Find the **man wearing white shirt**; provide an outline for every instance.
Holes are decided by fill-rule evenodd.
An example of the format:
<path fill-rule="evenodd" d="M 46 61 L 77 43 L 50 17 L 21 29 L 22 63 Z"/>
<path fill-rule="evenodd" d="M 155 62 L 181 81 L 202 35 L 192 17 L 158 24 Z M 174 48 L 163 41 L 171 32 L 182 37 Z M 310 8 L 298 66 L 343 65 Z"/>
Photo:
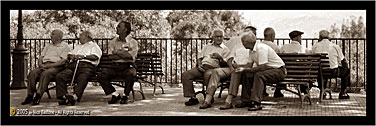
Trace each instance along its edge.
<path fill-rule="evenodd" d="M 303 33 L 304 35 L 304 32 L 299 31 L 295 30 L 289 33 L 289 35 L 291 40 L 292 40 L 290 44 L 286 44 L 281 47 L 281 53 L 305 53 L 305 46 L 304 48 L 301 44 L 301 38 Z"/>
<path fill-rule="evenodd" d="M 230 50 L 221 42 L 223 42 L 223 38 L 224 32 L 222 29 L 214 29 L 211 35 L 212 39 L 212 43 L 206 45 L 198 55 L 199 59 L 198 60 L 197 67 L 192 68 L 191 70 L 185 71 L 182 75 L 182 76 L 181 80 L 183 84 L 183 93 L 184 97 L 189 97 L 190 99 L 184 104 L 187 106 L 195 105 L 199 103 L 198 99 L 196 97 L 193 86 L 193 79 L 204 76 L 204 83 L 206 86 L 210 77 L 212 73 L 213 69 L 221 67 L 221 64 L 226 64 L 227 59 L 228 61 L 228 57 L 230 54 Z M 211 103 L 210 99 L 208 104 L 206 99 L 203 105 L 204 107 L 200 106 L 200 108 L 206 108 L 210 107 L 210 101 Z M 210 93 L 206 97 L 206 98 L 210 97 Z"/>
<path fill-rule="evenodd" d="M 81 99 L 88 82 L 88 78 L 91 76 L 95 76 L 95 68 L 99 63 L 99 61 L 102 55 L 102 51 L 98 45 L 92 41 L 93 38 L 91 33 L 89 31 L 85 31 L 80 34 L 80 44 L 75 46 L 75 49 L 68 53 L 68 60 L 72 60 L 71 61 L 66 69 L 56 75 L 56 94 L 59 101 L 59 105 L 64 105 L 69 104 L 73 105 Z M 71 80 L 73 76 L 77 60 L 80 61 L 78 65 L 76 75 L 77 85 L 74 90 L 73 96 L 68 94 L 67 93 L 67 85 Z"/>
<path fill-rule="evenodd" d="M 329 59 L 330 69 L 333 77 L 341 77 L 341 90 L 339 94 L 339 99 L 349 99 L 350 97 L 346 92 L 346 88 L 349 86 L 350 82 L 350 72 L 348 64 L 339 46 L 329 41 L 329 32 L 325 30 L 323 30 L 319 32 L 319 43 L 313 45 L 312 49 L 312 53 L 328 53 Z M 324 84 L 326 84 L 328 80 L 324 79 Z M 318 86 L 321 87 L 321 85 Z"/>
<path fill-rule="evenodd" d="M 251 65 L 243 67 L 238 67 L 234 72 L 245 72 L 244 80 L 242 88 L 241 100 L 242 102 L 234 106 L 238 108 L 249 107 L 247 111 L 256 111 L 262 109 L 261 103 L 263 95 L 264 85 L 266 83 L 276 83 L 281 80 L 285 79 L 286 73 L 285 63 L 283 61 L 271 47 L 265 44 L 256 41 L 256 37 L 252 34 L 248 34 L 243 36 L 242 36 L 241 40 L 245 48 L 250 49 L 250 58 L 252 62 Z M 257 67 L 252 67 L 254 63 Z"/>

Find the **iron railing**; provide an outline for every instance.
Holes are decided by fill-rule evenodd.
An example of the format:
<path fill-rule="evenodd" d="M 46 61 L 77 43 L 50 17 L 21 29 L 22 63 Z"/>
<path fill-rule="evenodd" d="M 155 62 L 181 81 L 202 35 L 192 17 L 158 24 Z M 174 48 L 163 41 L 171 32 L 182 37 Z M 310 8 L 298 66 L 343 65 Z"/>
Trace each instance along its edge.
<path fill-rule="evenodd" d="M 198 58 L 198 52 L 207 44 L 210 42 L 210 38 L 194 38 L 184 39 L 162 38 L 135 38 L 139 43 L 139 52 L 144 52 L 159 53 L 162 58 L 164 76 L 159 79 L 163 83 L 176 84 L 181 83 L 181 77 L 182 73 L 194 67 Z M 330 40 L 340 46 L 345 57 L 350 61 L 349 64 L 351 68 L 351 87 L 356 88 L 366 88 L 366 57 L 366 38 L 335 38 Z M 37 66 L 37 60 L 43 48 L 47 43 L 51 43 L 50 39 L 24 39 L 25 46 L 30 52 L 28 58 L 28 72 Z M 104 38 L 100 39 L 93 39 L 100 47 L 104 53 L 108 53 L 108 42 L 112 39 L 108 38 Z M 302 41 L 302 45 L 309 49 L 319 41 L 315 38 L 304 38 Z M 278 38 L 273 41 L 280 47 L 285 44 L 289 44 L 291 40 L 287 38 Z M 64 41 L 74 48 L 74 43 L 78 43 L 79 39 L 64 39 Z M 11 50 L 15 48 L 18 39 L 11 39 Z M 339 81 L 335 80 L 336 86 Z M 12 73 L 12 66 L 10 66 L 11 71 Z M 262 39 L 258 39 L 258 41 L 262 41 Z"/>

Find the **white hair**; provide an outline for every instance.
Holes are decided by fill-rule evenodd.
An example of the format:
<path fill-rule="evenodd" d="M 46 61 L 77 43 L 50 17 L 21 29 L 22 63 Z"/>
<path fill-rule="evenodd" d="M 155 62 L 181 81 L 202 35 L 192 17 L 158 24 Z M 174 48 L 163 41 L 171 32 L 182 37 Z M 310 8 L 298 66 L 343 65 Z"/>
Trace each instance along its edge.
<path fill-rule="evenodd" d="M 211 38 L 214 34 L 214 32 L 220 31 L 220 33 L 221 31 L 223 36 L 224 34 L 224 30 L 219 28 L 214 28 L 216 29 L 213 29 L 210 35 Z"/>

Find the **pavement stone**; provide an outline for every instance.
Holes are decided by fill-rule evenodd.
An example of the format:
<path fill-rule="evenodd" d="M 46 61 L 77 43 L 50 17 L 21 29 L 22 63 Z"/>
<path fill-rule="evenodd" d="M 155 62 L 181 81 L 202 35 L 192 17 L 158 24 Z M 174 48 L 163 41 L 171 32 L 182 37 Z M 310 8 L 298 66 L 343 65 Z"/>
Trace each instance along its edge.
<path fill-rule="evenodd" d="M 153 88 L 151 87 L 143 87 L 146 99 L 142 101 L 140 93 L 135 93 L 135 101 L 132 101 L 133 97 L 130 95 L 128 104 L 108 104 L 107 102 L 112 96 L 105 96 L 101 87 L 99 86 L 88 85 L 80 102 L 73 106 L 59 106 L 55 97 L 55 90 L 50 91 L 52 99 L 48 99 L 46 93 L 42 98 L 40 104 L 35 106 L 27 105 L 20 105 L 26 96 L 26 89 L 18 90 L 10 90 L 10 108 L 21 109 L 26 109 L 31 113 L 27 116 L 62 116 L 58 114 L 46 115 L 37 115 L 31 112 L 50 111 L 57 112 L 60 110 L 66 112 L 64 116 L 66 116 L 71 112 L 90 112 L 90 115 L 73 115 L 76 116 L 366 116 L 366 97 L 365 93 L 349 93 L 351 99 L 341 100 L 338 99 L 338 93 L 332 93 L 333 99 L 326 99 L 319 103 L 318 102 L 318 89 L 311 89 L 312 105 L 310 105 L 305 101 L 303 107 L 300 106 L 299 96 L 293 94 L 286 91 L 282 91 L 286 97 L 282 98 L 273 98 L 273 89 L 269 87 L 268 88 L 269 97 L 265 97 L 262 102 L 263 106 L 263 109 L 259 111 L 247 111 L 248 108 L 235 108 L 227 110 L 219 110 L 219 107 L 223 105 L 227 94 L 227 89 L 224 90 L 222 94 L 222 98 L 218 98 L 219 90 L 218 88 L 215 97 L 215 101 L 211 108 L 205 109 L 198 109 L 204 100 L 201 94 L 197 96 L 200 102 L 200 104 L 192 106 L 185 106 L 184 103 L 189 98 L 184 98 L 182 93 L 183 89 L 178 87 L 164 87 L 165 94 L 161 94 L 161 90 L 157 88 L 157 92 L 155 96 L 152 96 Z M 234 98 L 234 104 L 240 101 L 240 89 L 238 97 Z M 116 87 L 117 91 L 122 92 L 124 91 L 121 87 Z M 201 88 L 195 88 L 195 92 L 201 90 Z M 26 115 L 14 115 L 17 116 L 24 116 Z"/>

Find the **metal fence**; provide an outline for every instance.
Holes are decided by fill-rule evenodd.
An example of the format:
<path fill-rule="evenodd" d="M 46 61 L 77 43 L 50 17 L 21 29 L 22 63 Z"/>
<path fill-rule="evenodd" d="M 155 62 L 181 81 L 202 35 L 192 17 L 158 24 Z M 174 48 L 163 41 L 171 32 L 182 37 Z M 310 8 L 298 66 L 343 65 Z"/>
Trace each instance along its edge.
<path fill-rule="evenodd" d="M 163 83 L 176 84 L 181 83 L 181 77 L 182 73 L 194 67 L 198 58 L 198 52 L 207 44 L 211 41 L 209 38 L 194 38 L 184 39 L 162 38 L 135 38 L 139 43 L 139 52 L 146 52 L 159 53 L 162 58 L 162 64 L 164 75 L 159 81 Z M 345 57 L 350 61 L 349 64 L 351 68 L 351 88 L 366 88 L 366 51 L 366 39 L 364 38 L 355 39 L 343 38 L 335 38 L 330 40 L 340 46 Z M 30 51 L 28 55 L 28 72 L 37 66 L 38 57 L 41 53 L 43 48 L 47 43 L 51 43 L 50 39 L 24 39 L 25 47 Z M 112 39 L 108 38 L 101 39 L 93 39 L 100 47 L 104 53 L 108 53 L 108 42 Z M 302 41 L 302 45 L 309 49 L 319 41 L 315 38 L 304 38 Z M 280 47 L 285 44 L 289 44 L 291 40 L 287 38 L 277 38 L 274 42 Z M 79 39 L 64 39 L 64 41 L 74 48 L 74 43 L 78 43 Z M 10 49 L 14 49 L 18 39 L 10 39 L 11 44 Z M 338 80 L 334 80 L 337 89 Z M 12 66 L 10 66 L 11 71 L 12 73 Z M 258 39 L 258 41 L 262 41 L 262 39 Z"/>

